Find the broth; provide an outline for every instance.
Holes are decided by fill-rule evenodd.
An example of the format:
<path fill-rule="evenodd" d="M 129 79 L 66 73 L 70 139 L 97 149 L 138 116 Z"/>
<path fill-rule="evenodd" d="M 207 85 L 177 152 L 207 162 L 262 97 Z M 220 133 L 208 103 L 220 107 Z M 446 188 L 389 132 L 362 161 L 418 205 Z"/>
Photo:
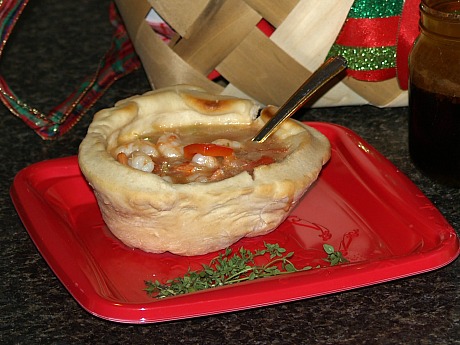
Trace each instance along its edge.
<path fill-rule="evenodd" d="M 205 132 L 194 127 L 183 128 L 169 132 L 156 133 L 119 146 L 113 151 L 113 155 L 117 160 L 134 168 L 156 174 L 169 182 L 181 184 L 193 182 L 216 182 L 236 175 L 244 171 L 252 174 L 257 166 L 270 164 L 281 161 L 285 158 L 289 149 L 273 136 L 263 143 L 257 143 L 250 140 L 257 133 L 258 129 L 253 127 L 245 128 L 238 126 L 221 126 Z"/>

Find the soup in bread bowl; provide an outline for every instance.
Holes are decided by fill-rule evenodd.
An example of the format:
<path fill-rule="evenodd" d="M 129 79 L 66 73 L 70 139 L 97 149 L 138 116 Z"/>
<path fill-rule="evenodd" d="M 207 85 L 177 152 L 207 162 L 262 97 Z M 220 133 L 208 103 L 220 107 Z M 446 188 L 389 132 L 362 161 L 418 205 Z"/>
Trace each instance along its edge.
<path fill-rule="evenodd" d="M 113 107 L 99 111 L 95 116 L 79 149 L 79 164 L 83 174 L 93 189 L 105 223 L 112 233 L 127 246 L 154 253 L 168 252 L 187 256 L 203 254 L 225 248 L 243 238 L 263 235 L 274 230 L 285 219 L 317 177 L 330 156 L 330 144 L 326 137 L 316 130 L 292 119 L 285 121 L 265 143 L 255 143 L 250 140 L 275 113 L 276 108 L 268 106 L 262 109 L 251 100 L 209 94 L 198 87 L 180 85 L 148 92 L 120 101 Z"/>

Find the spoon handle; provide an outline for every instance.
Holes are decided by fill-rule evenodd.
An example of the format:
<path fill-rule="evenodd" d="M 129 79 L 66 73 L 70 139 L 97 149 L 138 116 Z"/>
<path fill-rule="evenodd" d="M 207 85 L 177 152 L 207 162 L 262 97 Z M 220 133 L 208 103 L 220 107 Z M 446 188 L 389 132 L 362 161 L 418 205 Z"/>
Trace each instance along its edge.
<path fill-rule="evenodd" d="M 260 131 L 252 140 L 256 142 L 264 142 L 275 130 L 278 126 L 282 124 L 285 120 L 291 116 L 304 104 L 320 89 L 328 82 L 347 67 L 347 60 L 341 56 L 337 56 L 330 58 L 322 64 L 288 100 L 281 106 L 277 112 L 265 125 Z"/>

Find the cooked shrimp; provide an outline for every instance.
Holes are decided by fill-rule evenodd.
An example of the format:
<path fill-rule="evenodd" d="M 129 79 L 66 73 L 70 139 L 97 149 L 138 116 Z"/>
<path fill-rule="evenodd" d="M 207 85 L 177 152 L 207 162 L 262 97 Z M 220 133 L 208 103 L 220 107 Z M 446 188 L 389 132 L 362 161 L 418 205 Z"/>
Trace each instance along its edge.
<path fill-rule="evenodd" d="M 158 139 L 156 144 L 159 151 L 163 156 L 172 158 L 177 157 L 183 157 L 183 147 L 179 136 L 173 133 L 165 133 Z"/>
<path fill-rule="evenodd" d="M 130 156 L 132 152 L 136 151 L 137 149 L 135 142 L 130 142 L 130 143 L 118 146 L 115 150 L 115 156 L 117 156 L 121 153 L 125 154 L 126 156 Z"/>
<path fill-rule="evenodd" d="M 235 150 L 241 149 L 244 146 L 239 142 L 234 140 L 224 139 L 218 139 L 211 142 L 214 144 L 222 146 L 229 147 Z"/>
<path fill-rule="evenodd" d="M 200 166 L 205 167 L 211 169 L 215 169 L 219 167 L 219 163 L 216 157 L 209 156 L 205 156 L 201 154 L 198 153 L 193 156 L 192 161 L 194 163 Z"/>
<path fill-rule="evenodd" d="M 156 146 L 152 143 L 146 140 L 142 140 L 144 141 L 140 141 L 138 145 L 140 151 L 150 156 L 151 157 L 159 157 L 160 155 L 159 151 Z"/>
<path fill-rule="evenodd" d="M 154 163 L 149 155 L 145 154 L 144 152 L 136 151 L 131 154 L 131 155 L 128 159 L 128 165 L 136 169 L 146 172 L 152 172 L 154 169 Z"/>
<path fill-rule="evenodd" d="M 123 153 L 128 157 L 134 152 L 139 151 L 144 153 L 152 157 L 156 157 L 160 156 L 158 150 L 154 144 L 148 141 L 144 140 L 137 140 L 139 141 L 134 141 L 127 144 L 121 145 L 116 148 L 115 152 L 115 156 L 117 156 L 121 153 Z"/>

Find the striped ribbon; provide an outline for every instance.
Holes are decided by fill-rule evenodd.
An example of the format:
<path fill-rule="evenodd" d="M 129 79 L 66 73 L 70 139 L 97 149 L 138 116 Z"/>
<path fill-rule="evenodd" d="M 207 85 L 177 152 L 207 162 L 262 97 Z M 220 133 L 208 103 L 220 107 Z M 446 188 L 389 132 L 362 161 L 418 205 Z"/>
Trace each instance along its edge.
<path fill-rule="evenodd" d="M 97 69 L 94 74 L 85 78 L 78 88 L 61 103 L 55 107 L 46 115 L 22 101 L 18 97 L 9 87 L 4 79 L 0 74 L 0 99 L 13 114 L 21 119 L 43 139 L 55 139 L 61 136 L 74 126 L 80 119 L 115 81 L 141 66 L 140 61 L 135 52 L 119 14 L 113 1 L 109 9 L 110 20 L 115 29 L 111 45 L 109 49 L 100 61 Z M 0 55 L 17 21 L 29 0 L 2 0 L 0 4 L 0 35 L 1 39 L 0 50 Z"/>
<path fill-rule="evenodd" d="M 358 80 L 371 81 L 380 81 L 398 76 L 400 80 L 400 86 L 406 87 L 407 69 L 407 61 L 410 48 L 418 33 L 418 6 L 419 0 L 383 0 L 379 1 L 371 0 L 355 0 L 340 33 L 330 50 L 328 56 L 337 55 L 343 55 L 348 61 L 348 75 Z M 403 10 L 408 15 L 402 16 Z"/>

